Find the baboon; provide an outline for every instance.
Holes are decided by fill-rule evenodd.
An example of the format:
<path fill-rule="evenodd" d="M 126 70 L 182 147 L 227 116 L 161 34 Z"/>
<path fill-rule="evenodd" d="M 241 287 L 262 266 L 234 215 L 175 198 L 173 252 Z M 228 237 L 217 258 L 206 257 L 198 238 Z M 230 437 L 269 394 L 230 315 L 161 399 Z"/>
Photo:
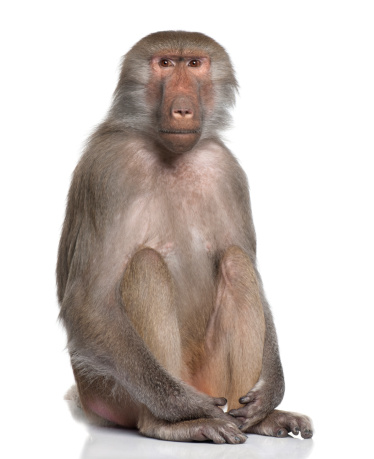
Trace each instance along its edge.
<path fill-rule="evenodd" d="M 73 175 L 59 249 L 57 268 L 58 298 L 61 306 L 60 317 L 67 331 L 68 347 L 81 405 L 88 416 L 128 428 L 138 428 L 145 436 L 174 441 L 212 441 L 216 443 L 243 443 L 249 433 L 282 437 L 291 432 L 309 439 L 312 435 L 311 420 L 306 416 L 274 409 L 282 400 L 285 386 L 274 324 L 256 265 L 256 242 L 246 176 L 236 159 L 220 139 L 220 132 L 230 124 L 230 108 L 234 105 L 237 83 L 229 56 L 219 44 L 201 33 L 169 31 L 150 34 L 141 40 L 126 54 L 111 107 L 106 118 L 91 136 Z M 227 404 L 227 413 L 221 408 Z"/>

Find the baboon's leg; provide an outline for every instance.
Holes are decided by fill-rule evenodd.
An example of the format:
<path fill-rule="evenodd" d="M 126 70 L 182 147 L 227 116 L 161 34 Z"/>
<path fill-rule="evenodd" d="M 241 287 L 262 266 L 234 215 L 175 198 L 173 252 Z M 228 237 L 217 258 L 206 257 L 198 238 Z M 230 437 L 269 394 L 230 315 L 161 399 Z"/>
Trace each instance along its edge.
<path fill-rule="evenodd" d="M 238 399 L 255 385 L 259 378 L 261 372 L 265 330 L 265 323 L 258 283 L 253 265 L 249 257 L 238 246 L 231 246 L 225 251 L 220 264 L 216 302 L 214 310 L 207 327 L 205 357 L 202 363 L 200 371 L 195 375 L 194 384 L 197 388 L 213 396 L 225 396 L 228 401 L 228 410 L 240 406 Z"/>
<path fill-rule="evenodd" d="M 180 338 L 174 302 L 174 290 L 171 276 L 163 259 L 154 249 L 144 248 L 135 253 L 129 262 L 126 269 L 121 286 L 121 292 L 125 311 L 137 331 L 153 354 L 164 367 L 175 376 L 179 376 L 181 361 Z M 125 427 L 136 427 L 140 413 L 143 409 L 139 404 L 132 400 L 127 391 L 111 377 L 103 375 L 93 375 L 81 368 L 75 368 L 73 363 L 73 368 L 82 406 L 91 418 L 95 415 Z"/>

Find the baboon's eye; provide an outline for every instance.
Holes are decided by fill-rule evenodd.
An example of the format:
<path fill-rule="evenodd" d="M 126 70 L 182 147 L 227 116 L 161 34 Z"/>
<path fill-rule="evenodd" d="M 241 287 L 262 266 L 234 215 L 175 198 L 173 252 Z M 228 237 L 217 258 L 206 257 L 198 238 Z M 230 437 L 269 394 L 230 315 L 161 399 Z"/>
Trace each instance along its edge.
<path fill-rule="evenodd" d="M 160 66 L 163 67 L 169 67 L 173 66 L 173 62 L 169 59 L 161 59 L 159 63 Z"/>
<path fill-rule="evenodd" d="M 201 65 L 201 61 L 196 59 L 192 59 L 194 60 L 189 61 L 188 66 L 193 67 L 200 67 Z"/>

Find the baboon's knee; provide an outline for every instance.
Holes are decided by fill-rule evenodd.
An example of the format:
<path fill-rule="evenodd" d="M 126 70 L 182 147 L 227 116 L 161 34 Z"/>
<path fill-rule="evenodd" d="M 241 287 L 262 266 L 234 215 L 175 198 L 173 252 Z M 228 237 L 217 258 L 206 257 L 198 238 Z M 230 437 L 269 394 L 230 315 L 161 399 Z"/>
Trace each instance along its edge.
<path fill-rule="evenodd" d="M 221 272 L 227 284 L 232 287 L 243 287 L 249 283 L 258 287 L 258 285 L 254 267 L 250 257 L 239 247 L 234 245 L 225 250 L 221 263 Z"/>

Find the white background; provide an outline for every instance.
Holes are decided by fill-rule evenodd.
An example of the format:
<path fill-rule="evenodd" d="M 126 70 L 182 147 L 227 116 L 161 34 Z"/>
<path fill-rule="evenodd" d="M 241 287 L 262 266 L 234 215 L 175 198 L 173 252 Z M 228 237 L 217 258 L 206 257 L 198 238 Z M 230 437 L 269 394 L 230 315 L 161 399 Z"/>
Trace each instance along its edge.
<path fill-rule="evenodd" d="M 6 457 L 72 458 L 124 457 L 166 457 L 242 457 L 319 457 L 371 457 L 373 390 L 373 249 L 374 57 L 374 10 L 372 1 L 201 1 L 35 1 L 4 2 L 0 12 L 1 54 L 1 240 L 1 448 L 12 447 Z M 259 266 L 276 321 L 287 386 L 282 408 L 307 413 L 315 420 L 315 439 L 308 444 L 300 440 L 262 442 L 252 436 L 244 446 L 171 445 L 116 432 L 115 439 L 73 421 L 62 397 L 73 380 L 65 347 L 65 336 L 57 321 L 58 310 L 54 275 L 57 248 L 71 174 L 80 154 L 85 138 L 104 116 L 117 80 L 120 57 L 138 40 L 152 31 L 181 29 L 205 32 L 222 44 L 232 57 L 241 89 L 234 115 L 234 128 L 225 134 L 226 141 L 248 174 L 258 243 Z M 298 448 L 304 453 L 291 453 Z"/>

